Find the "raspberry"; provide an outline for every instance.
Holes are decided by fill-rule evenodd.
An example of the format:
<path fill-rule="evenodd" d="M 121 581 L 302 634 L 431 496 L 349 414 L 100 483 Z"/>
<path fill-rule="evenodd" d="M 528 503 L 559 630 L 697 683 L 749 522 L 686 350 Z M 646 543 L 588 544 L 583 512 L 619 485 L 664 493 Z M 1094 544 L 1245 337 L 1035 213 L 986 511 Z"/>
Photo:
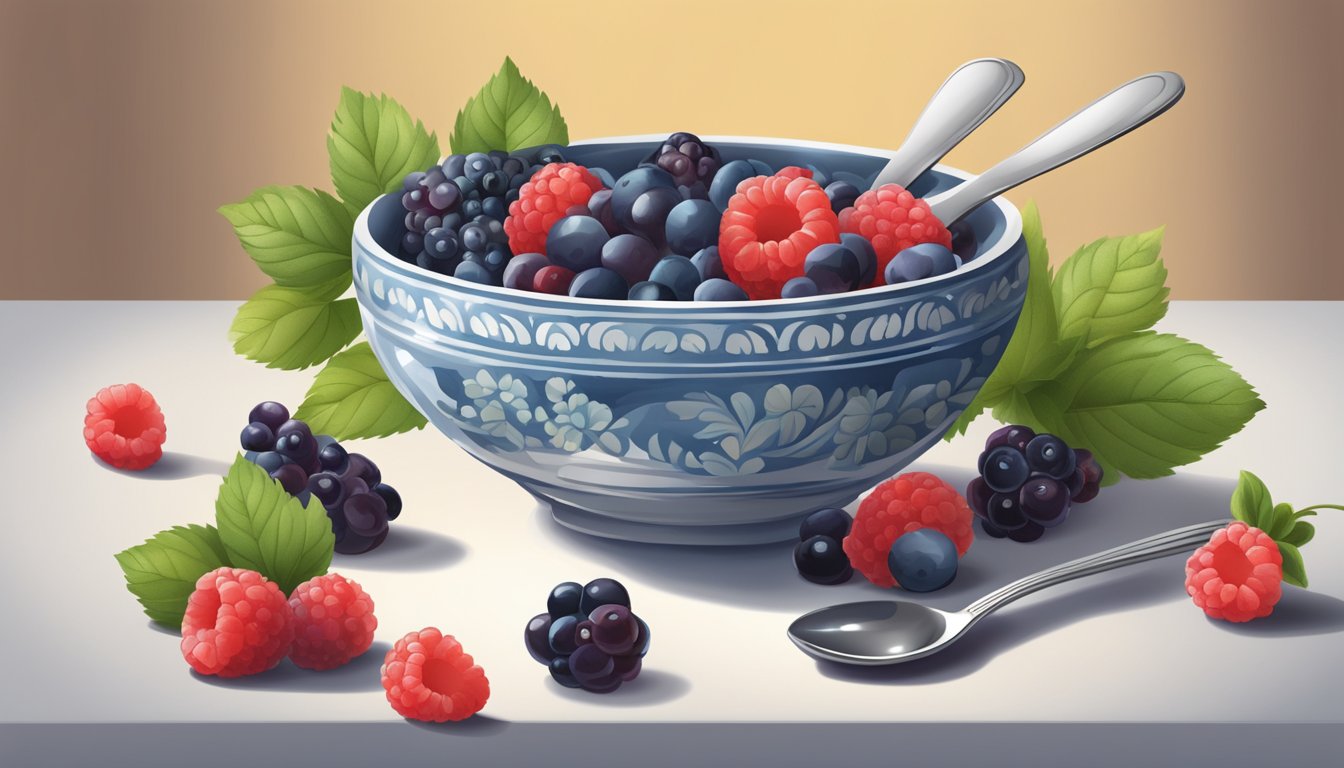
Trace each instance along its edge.
<path fill-rule="evenodd" d="M 935 243 L 951 248 L 952 243 L 949 231 L 933 214 L 927 202 L 914 196 L 899 185 L 889 184 L 860 194 L 852 207 L 842 210 L 838 216 L 841 232 L 860 234 L 871 242 L 878 257 L 878 264 L 873 285 L 881 284 L 887 265 L 897 253 L 916 244 Z"/>
<path fill-rule="evenodd" d="M 787 166 L 780 169 L 774 176 L 789 178 L 805 178 L 812 179 L 814 175 L 812 170 L 796 166 Z"/>
<path fill-rule="evenodd" d="M 956 546 L 958 557 L 964 556 L 973 541 L 972 513 L 965 500 L 949 485 L 935 475 L 922 472 L 910 472 L 882 482 L 860 504 L 850 531 L 843 541 L 843 547 L 853 567 L 877 586 L 890 587 L 898 586 L 888 567 L 888 554 L 895 540 L 903 534 L 923 528 L 932 528 L 946 535 Z"/>
<path fill-rule="evenodd" d="M 805 258 L 818 244 L 839 242 L 839 224 L 823 188 L 805 174 L 805 170 L 794 168 L 775 175 L 749 178 L 739 184 L 721 221 L 719 251 L 723 266 L 730 279 L 744 289 L 752 300 L 779 298 L 783 284 L 792 278 L 803 275 Z"/>
<path fill-rule="evenodd" d="M 481 710 L 489 696 L 489 683 L 483 671 L 463 649 L 455 638 L 431 627 L 417 632 L 411 632 L 401 639 L 387 652 L 381 673 L 383 686 L 392 708 L 405 718 L 424 721 L 438 722 L 463 720 Z"/>
<path fill-rule="evenodd" d="M 547 235 L 551 227 L 574 206 L 585 206 L 593 193 L 604 188 L 602 182 L 585 168 L 575 163 L 550 163 L 538 171 L 521 187 L 518 199 L 510 204 L 504 226 L 512 254 L 535 253 L 545 254 Z"/>
<path fill-rule="evenodd" d="M 235 677 L 259 673 L 276 665 L 288 652 L 294 635 L 293 616 L 286 598 L 277 585 L 255 571 L 222 567 L 201 576 L 188 600 L 183 620 L 181 650 L 188 664 L 199 674 Z"/>
<path fill-rule="evenodd" d="M 377 624 L 373 602 L 359 584 L 335 573 L 313 578 L 296 587 L 288 602 L 294 616 L 295 636 L 288 657 L 299 667 L 316 670 L 329 670 L 345 664 L 370 649 Z"/>
<path fill-rule="evenodd" d="M 1194 552 L 1186 562 L 1186 590 L 1193 600 L 1209 617 L 1235 622 L 1242 622 L 1269 615 L 1282 595 L 1282 556 L 1274 540 L 1264 531 L 1238 521 L 1214 532 L 1208 543 Z"/>
<path fill-rule="evenodd" d="M 141 471 L 161 459 L 166 430 L 163 414 L 151 393 L 134 383 L 112 385 L 101 390 L 87 403 L 84 432 L 84 438 L 89 448 L 97 457 L 114 467 Z"/>

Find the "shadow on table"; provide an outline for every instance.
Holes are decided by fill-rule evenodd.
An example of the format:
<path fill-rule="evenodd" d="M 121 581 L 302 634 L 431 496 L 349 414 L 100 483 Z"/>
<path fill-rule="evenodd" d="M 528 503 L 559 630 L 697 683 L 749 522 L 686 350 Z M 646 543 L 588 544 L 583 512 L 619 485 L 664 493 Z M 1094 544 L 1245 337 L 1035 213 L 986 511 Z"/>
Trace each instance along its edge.
<path fill-rule="evenodd" d="M 1285 585 L 1282 598 L 1269 616 L 1243 623 L 1233 623 L 1209 618 L 1210 623 L 1225 631 L 1243 635 L 1266 637 L 1285 637 L 1329 634 L 1344 631 L 1344 600 L 1328 595 L 1313 592 Z"/>
<path fill-rule="evenodd" d="M 406 719 L 407 723 L 419 729 L 429 732 L 442 734 L 448 736 L 471 737 L 493 736 L 506 730 L 510 724 L 508 721 L 494 718 L 487 715 L 477 714 L 465 720 L 453 722 L 435 723 Z"/>
<path fill-rule="evenodd" d="M 200 476 L 212 476 L 221 477 L 226 476 L 231 464 L 222 460 L 175 452 L 167 451 L 155 464 L 143 470 L 127 470 L 114 467 L 94 456 L 93 461 L 108 471 L 134 478 L 154 480 L 177 480 Z"/>
<path fill-rule="evenodd" d="M 617 690 L 604 694 L 594 694 L 578 689 L 567 688 L 551 679 L 547 680 L 547 688 L 561 697 L 579 703 L 611 706 L 619 708 L 657 705 L 680 699 L 690 691 L 691 684 L 688 678 L 665 671 L 644 669 L 635 680 L 624 683 Z"/>
<path fill-rule="evenodd" d="M 921 596 L 878 588 L 857 575 L 845 585 L 827 587 L 810 584 L 799 577 L 792 559 L 793 543 L 741 547 L 684 547 L 611 541 L 573 532 L 554 522 L 545 508 L 537 509 L 538 526 L 553 543 L 609 570 L 618 579 L 622 573 L 704 601 L 797 615 L 833 603 L 898 597 L 915 600 L 953 611 L 1010 581 L 1056 564 L 1185 525 L 1226 517 L 1234 481 L 1193 476 L 1172 476 L 1155 480 L 1125 481 L 1105 489 L 1097 499 L 1074 508 L 1067 523 L 1048 531 L 1042 539 L 1028 544 L 992 539 L 979 533 L 962 563 L 956 580 L 944 590 Z M 957 468 L 917 464 L 916 469 L 933 472 L 963 489 L 973 473 Z M 1173 599 L 1182 595 L 1181 578 L 1175 577 L 1175 591 L 1167 593 Z"/>
<path fill-rule="evenodd" d="M 387 537 L 381 545 L 371 551 L 357 555 L 335 555 L 342 568 L 352 570 L 397 571 L 420 571 L 447 568 L 461 561 L 467 554 L 467 547 L 459 540 L 431 530 L 405 526 L 393 521 Z"/>
<path fill-rule="evenodd" d="M 262 691 L 308 692 L 362 692 L 382 690 L 380 672 L 381 666 L 386 653 L 391 647 L 387 642 L 375 641 L 367 652 L 343 666 L 324 671 L 316 671 L 299 668 L 287 659 L 271 670 L 260 674 L 237 678 L 224 678 L 197 674 L 194 670 L 190 674 L 196 679 L 204 683 L 218 687 Z"/>

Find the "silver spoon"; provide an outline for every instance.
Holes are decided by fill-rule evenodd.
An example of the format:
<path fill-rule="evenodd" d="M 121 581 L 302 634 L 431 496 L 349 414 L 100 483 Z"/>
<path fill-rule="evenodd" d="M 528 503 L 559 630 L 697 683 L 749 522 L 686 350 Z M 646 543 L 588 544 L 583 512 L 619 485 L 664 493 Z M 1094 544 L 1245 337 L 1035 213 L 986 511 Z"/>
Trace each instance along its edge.
<path fill-rule="evenodd" d="M 1180 528 L 1040 571 L 1013 582 L 973 602 L 963 610 L 950 612 L 907 601 L 868 601 L 829 606 L 801 616 L 790 625 L 787 635 L 803 652 L 815 658 L 853 665 L 872 666 L 896 664 L 932 655 L 959 639 L 984 616 L 1019 598 L 1057 584 L 1131 564 L 1185 552 L 1207 541 L 1212 532 L 1227 525 L 1227 519 Z"/>
<path fill-rule="evenodd" d="M 906 188 L 936 163 L 1002 106 L 1023 84 L 1026 76 L 1014 62 L 996 58 L 982 58 L 965 63 L 951 74 L 930 99 L 901 146 L 878 174 L 871 188 L 894 183 Z"/>
<path fill-rule="evenodd" d="M 932 211 L 945 226 L 950 226 L 974 208 L 1011 188 L 1084 155 L 1135 129 L 1161 114 L 1177 102 L 1184 93 L 1184 82 L 1180 76 L 1171 72 L 1157 72 L 1137 78 L 1119 87 L 1080 110 L 1012 155 L 981 174 L 950 190 L 927 199 Z"/>

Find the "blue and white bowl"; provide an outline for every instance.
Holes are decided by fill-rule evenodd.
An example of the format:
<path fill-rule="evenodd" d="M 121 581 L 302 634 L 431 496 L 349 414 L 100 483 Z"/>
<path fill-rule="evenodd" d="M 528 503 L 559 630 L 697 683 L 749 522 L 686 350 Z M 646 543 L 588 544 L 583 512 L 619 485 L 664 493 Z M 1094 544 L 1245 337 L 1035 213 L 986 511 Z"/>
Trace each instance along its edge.
<path fill-rule="evenodd" d="M 616 302 L 527 293 L 470 283 L 420 269 L 394 257 L 403 216 L 396 196 L 379 198 L 357 218 L 354 234 L 354 284 L 365 330 L 374 351 L 396 388 L 459 447 L 529 490 L 564 526 L 600 536 L 646 542 L 735 545 L 796 538 L 799 518 L 822 506 L 841 506 L 906 466 L 943 436 L 997 364 L 1016 324 L 1027 286 L 1028 262 L 1019 212 L 1002 197 L 980 207 L 968 217 L 979 242 L 978 255 L 954 273 L 913 283 L 804 299 L 740 302 Z M 809 163 L 826 170 L 872 177 L 890 156 L 884 150 L 762 138 L 707 137 L 727 160 L 756 157 L 776 167 Z M 567 158 L 621 175 L 657 147 L 662 135 L 603 139 L 570 146 Z M 911 186 L 921 196 L 955 185 L 968 175 L 941 165 Z"/>

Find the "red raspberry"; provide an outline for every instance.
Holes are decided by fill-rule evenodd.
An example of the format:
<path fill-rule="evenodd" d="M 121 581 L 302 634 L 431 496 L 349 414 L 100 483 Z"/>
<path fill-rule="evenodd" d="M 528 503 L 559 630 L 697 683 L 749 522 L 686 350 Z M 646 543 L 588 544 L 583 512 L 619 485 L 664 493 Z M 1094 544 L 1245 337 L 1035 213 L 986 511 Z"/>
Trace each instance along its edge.
<path fill-rule="evenodd" d="M 802 276 L 805 257 L 816 245 L 839 242 L 839 224 L 824 190 L 811 177 L 790 175 L 794 171 L 787 169 L 779 174 L 749 178 L 739 184 L 721 221 L 719 251 L 724 268 L 731 280 L 744 289 L 751 299 L 779 299 L 781 286 L 791 278 Z"/>
<path fill-rule="evenodd" d="M 84 431 L 84 438 L 90 450 L 100 459 L 117 468 L 139 470 L 149 467 L 161 458 L 166 432 L 164 417 L 152 394 L 135 383 L 113 385 L 100 390 L 87 404 Z"/>
<path fill-rule="evenodd" d="M 842 232 L 859 234 L 870 241 L 878 258 L 878 264 L 873 285 L 883 285 L 886 266 L 896 254 L 908 247 L 922 243 L 938 243 L 950 249 L 952 245 L 949 231 L 933 214 L 927 202 L 914 196 L 899 185 L 887 184 L 877 189 L 865 192 L 857 198 L 854 205 L 841 211 L 839 215 L 839 225 Z"/>
<path fill-rule="evenodd" d="M 549 229 L 574 206 L 583 206 L 585 212 L 588 201 L 593 193 L 603 188 L 602 182 L 585 168 L 573 163 L 551 163 L 540 169 L 520 189 L 519 198 L 511 204 L 504 226 L 512 252 L 518 254 L 534 252 L 544 254 Z"/>
<path fill-rule="evenodd" d="M 387 652 L 382 669 L 382 684 L 392 708 L 404 717 L 416 720 L 438 722 L 463 720 L 481 710 L 489 698 L 489 683 L 483 671 L 463 649 L 455 638 L 431 627 L 418 632 L 409 633 Z"/>
<path fill-rule="evenodd" d="M 286 598 L 277 585 L 255 571 L 222 567 L 200 576 L 186 606 L 182 627 L 181 651 L 188 664 L 199 674 L 232 677 L 254 674 L 270 669 L 286 656 L 294 635 L 293 616 Z"/>
<path fill-rule="evenodd" d="M 928 527 L 942 532 L 955 544 L 959 557 L 963 556 L 973 541 L 972 513 L 964 498 L 945 482 L 933 474 L 921 472 L 910 472 L 882 482 L 860 504 L 849 533 L 843 541 L 843 547 L 853 567 L 876 585 L 888 588 L 898 586 L 888 567 L 888 554 L 895 540 L 902 534 Z"/>
<path fill-rule="evenodd" d="M 1214 532 L 1208 543 L 1195 551 L 1186 562 L 1186 590 L 1196 604 L 1210 617 L 1235 622 L 1242 622 L 1269 615 L 1282 595 L 1282 556 L 1275 541 L 1264 531 L 1238 521 Z"/>
<path fill-rule="evenodd" d="M 359 584 L 336 573 L 332 573 L 311 579 L 296 587 L 288 601 L 294 617 L 295 635 L 288 657 L 299 667 L 316 670 L 329 670 L 345 664 L 370 649 L 377 625 L 373 602 Z"/>
<path fill-rule="evenodd" d="M 813 171 L 797 166 L 787 166 L 780 169 L 775 175 L 788 178 L 797 178 L 802 177 L 811 179 L 813 176 Z"/>

